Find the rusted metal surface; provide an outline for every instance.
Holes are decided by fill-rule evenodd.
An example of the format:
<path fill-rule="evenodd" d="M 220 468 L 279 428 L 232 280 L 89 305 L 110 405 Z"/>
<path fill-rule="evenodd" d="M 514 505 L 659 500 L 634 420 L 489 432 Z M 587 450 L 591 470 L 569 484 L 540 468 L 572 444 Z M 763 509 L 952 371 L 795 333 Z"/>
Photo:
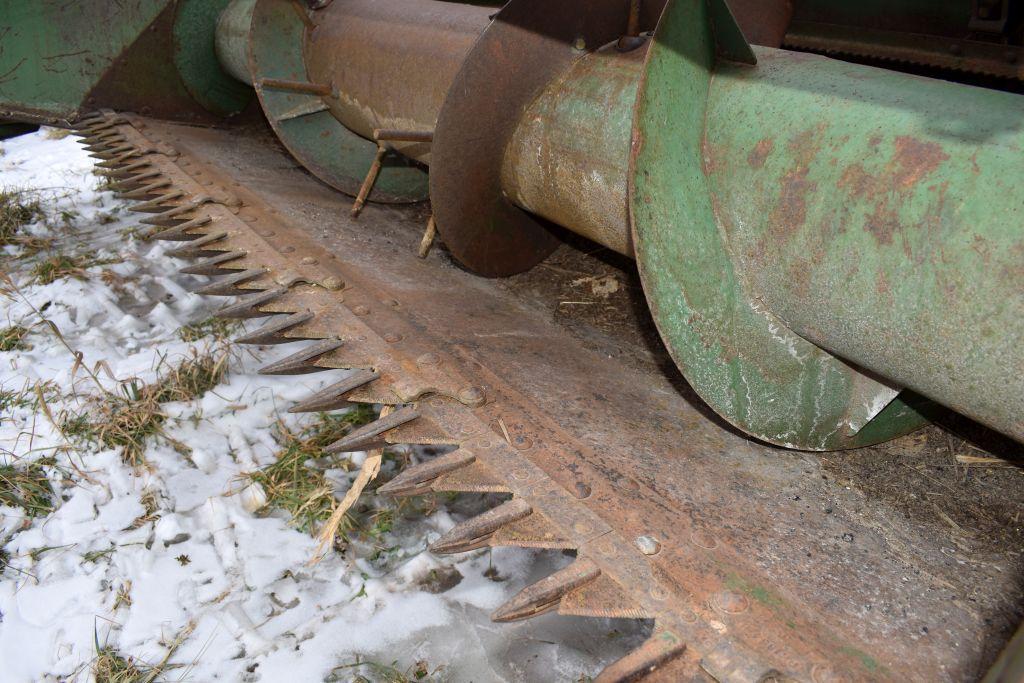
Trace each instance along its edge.
<path fill-rule="evenodd" d="M 307 35 L 304 51 L 307 68 L 312 81 L 331 85 L 337 96 L 326 101 L 330 110 L 341 123 L 359 135 L 372 140 L 374 129 L 433 130 L 444 99 L 465 57 L 488 24 L 492 8 L 429 0 L 348 0 L 314 13 L 315 28 Z M 420 141 L 395 144 L 395 148 L 408 156 L 424 163 L 430 163 L 430 145 Z"/>
<path fill-rule="evenodd" d="M 307 67 L 304 47 L 315 27 L 305 4 L 289 0 L 257 0 L 253 13 L 249 43 L 248 68 L 265 115 L 281 141 L 302 164 L 321 180 L 349 196 L 356 197 L 378 155 L 378 145 L 369 139 L 369 132 L 363 136 L 341 124 L 330 109 L 341 94 L 325 74 L 311 74 Z M 419 202 L 427 197 L 427 182 L 424 170 L 412 161 L 392 155 L 382 167 L 374 185 L 373 200 L 386 203 Z M 297 90 L 279 90 L 264 86 L 264 82 L 305 84 Z M 329 80 L 319 80 L 313 76 L 323 76 Z"/>
<path fill-rule="evenodd" d="M 508 199 L 517 206 L 563 226 L 619 253 L 630 256 L 633 252 L 626 197 L 630 138 L 636 93 L 646 53 L 645 46 L 622 53 L 615 42 L 577 59 L 561 77 L 554 79 L 523 113 L 505 153 L 503 161 L 501 186 Z"/>
<path fill-rule="evenodd" d="M 971 2 L 964 0 L 915 0 L 896 3 L 874 0 L 858 3 L 850 3 L 833 0 L 799 0 L 784 42 L 786 46 L 856 60 L 878 60 L 896 65 L 930 67 L 953 73 L 974 74 L 1021 81 L 1024 76 L 1024 16 L 1004 0 L 982 0 Z"/>
<path fill-rule="evenodd" d="M 571 548 L 601 573 L 560 595 L 561 576 L 507 607 L 510 614 L 557 605 L 562 614 L 650 617 L 657 621 L 649 644 L 607 671 L 602 680 L 618 681 L 649 673 L 649 680 L 762 680 L 787 676 L 799 680 L 966 680 L 988 659 L 979 623 L 1002 615 L 998 596 L 1017 602 L 1017 559 L 963 562 L 942 537 L 830 480 L 814 455 L 783 456 L 724 429 L 691 406 L 653 362 L 647 367 L 610 359 L 602 346 L 590 351 L 542 315 L 526 315 L 522 304 L 462 272 L 395 250 L 385 213 L 369 206 L 358 228 L 343 218 L 342 200 L 296 172 L 281 172 L 277 154 L 229 134 L 150 123 L 144 138 L 124 124 L 109 144 L 134 148 L 106 164 L 113 169 L 134 166 L 134 175 L 158 171 L 171 180 L 172 190 L 148 205 L 150 221 L 169 229 L 189 224 L 196 240 L 219 231 L 229 273 L 260 273 L 232 286 L 251 292 L 276 292 L 258 311 L 276 314 L 265 333 L 273 340 L 343 341 L 330 352 L 317 347 L 301 362 L 306 369 L 349 367 L 374 370 L 340 399 L 416 407 L 417 418 L 376 434 L 391 442 L 449 443 L 462 456 L 433 470 L 411 473 L 405 487 L 441 490 L 508 490 L 518 506 L 492 515 L 505 524 L 491 530 L 488 517 L 467 530 L 465 541 Z M 656 539 L 659 550 L 647 555 L 636 538 Z M 405 238 L 414 245 L 419 223 L 412 223 Z M 328 246 L 310 238 L 327 228 Z M 247 188 L 251 183 L 275 209 Z"/>
<path fill-rule="evenodd" d="M 1024 97 L 848 64 L 792 52 L 764 50 L 756 72 L 724 65 L 718 69 L 710 95 L 705 141 L 706 174 L 719 220 L 747 288 L 792 331 L 830 352 L 1024 442 L 1024 222 L 1020 196 L 1021 150 L 1024 146 Z"/>
<path fill-rule="evenodd" d="M 3 45 L 0 54 L 0 117 L 44 123 L 68 124 L 82 112 L 108 106 L 147 112 L 167 119 L 210 123 L 239 112 L 251 99 L 251 90 L 233 80 L 219 65 L 213 48 L 216 17 L 228 0 L 131 0 L 119 3 L 95 0 L 77 2 L 0 0 L 0 33 Z"/>
<path fill-rule="evenodd" d="M 502 189 L 502 171 L 506 150 L 525 108 L 570 66 L 590 51 L 617 39 L 628 28 L 629 4 L 618 0 L 560 2 L 555 4 L 538 0 L 513 0 L 501 10 L 468 56 L 444 104 L 435 133 L 433 171 L 430 176 L 431 196 L 439 233 L 457 259 L 475 272 L 491 277 L 518 273 L 535 265 L 554 250 L 558 242 L 541 223 L 508 201 Z"/>

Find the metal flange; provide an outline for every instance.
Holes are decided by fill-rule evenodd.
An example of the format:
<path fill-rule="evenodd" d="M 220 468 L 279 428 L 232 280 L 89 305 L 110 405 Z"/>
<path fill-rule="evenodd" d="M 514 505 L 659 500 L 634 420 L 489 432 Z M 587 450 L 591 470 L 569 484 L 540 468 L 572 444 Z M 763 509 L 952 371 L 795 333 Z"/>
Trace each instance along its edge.
<path fill-rule="evenodd" d="M 302 48 L 315 25 L 304 8 L 290 0 L 259 0 L 254 10 L 249 43 L 249 66 L 255 88 L 267 118 L 278 137 L 295 158 L 322 181 L 348 195 L 356 196 L 377 154 L 378 145 L 349 130 L 332 115 L 325 100 L 336 96 L 331 83 L 310 83 Z M 426 172 L 416 165 L 396 155 L 388 155 L 376 183 L 372 200 L 385 203 L 409 203 L 426 199 L 428 192 Z"/>
<path fill-rule="evenodd" d="M 638 98 L 630 176 L 630 208 L 638 266 L 652 314 L 667 348 L 690 384 L 718 414 L 745 432 L 773 444 L 809 450 L 843 449 L 880 442 L 915 430 L 927 421 L 919 410 L 930 402 L 899 394 L 900 387 L 876 378 L 791 331 L 748 287 L 719 218 L 720 207 L 709 186 L 707 123 L 712 76 L 722 59 L 742 53 L 724 3 L 701 0 L 671 0 L 650 49 Z M 723 36 L 733 36 L 731 45 L 720 45 Z"/>
<path fill-rule="evenodd" d="M 430 180 L 430 193 L 438 231 L 454 257 L 473 272 L 494 278 L 526 271 L 549 255 L 561 243 L 545 223 L 512 204 L 502 192 L 501 177 L 505 152 L 525 108 L 550 83 L 587 52 L 620 37 L 628 27 L 629 3 L 622 0 L 566 0 L 555 4 L 546 0 L 512 0 L 499 12 L 469 54 L 443 105 L 434 136 Z"/>

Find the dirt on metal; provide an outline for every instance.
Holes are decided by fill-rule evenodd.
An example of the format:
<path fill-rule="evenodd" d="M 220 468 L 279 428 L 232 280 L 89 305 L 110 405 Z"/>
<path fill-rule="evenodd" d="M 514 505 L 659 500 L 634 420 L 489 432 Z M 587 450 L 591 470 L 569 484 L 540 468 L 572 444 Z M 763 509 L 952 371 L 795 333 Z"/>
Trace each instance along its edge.
<path fill-rule="evenodd" d="M 395 494 L 418 490 L 508 492 L 512 499 L 454 529 L 434 546 L 439 553 L 500 544 L 576 551 L 574 564 L 527 589 L 494 615 L 502 621 L 554 609 L 566 615 L 653 618 L 651 639 L 605 672 L 599 680 L 717 680 L 722 681 L 975 680 L 990 664 L 1020 618 L 1021 574 L 1019 511 L 1024 503 L 1015 447 L 970 423 L 948 419 L 941 425 L 881 446 L 838 454 L 792 453 L 756 443 L 724 425 L 687 387 L 653 335 L 633 268 L 624 259 L 566 244 L 532 273 L 494 282 L 465 273 L 438 249 L 426 262 L 415 257 L 426 214 L 424 208 L 368 206 L 358 222 L 351 220 L 347 201 L 308 176 L 266 135 L 234 130 L 212 130 L 134 119 L 134 126 L 109 116 L 90 122 L 85 132 L 123 150 L 103 165 L 130 178 L 158 172 L 169 183 L 152 187 L 152 175 L 137 181 L 156 195 L 136 208 L 176 239 L 204 239 L 200 251 L 213 253 L 187 271 L 223 275 L 210 289 L 248 296 L 228 312 L 270 318 L 260 342 L 309 340 L 311 344 L 268 372 L 306 372 L 361 367 L 364 384 L 342 383 L 336 396 L 311 396 L 314 407 L 360 400 L 400 408 L 334 448 L 360 449 L 384 442 L 450 444 L 459 450 L 399 475 Z"/>

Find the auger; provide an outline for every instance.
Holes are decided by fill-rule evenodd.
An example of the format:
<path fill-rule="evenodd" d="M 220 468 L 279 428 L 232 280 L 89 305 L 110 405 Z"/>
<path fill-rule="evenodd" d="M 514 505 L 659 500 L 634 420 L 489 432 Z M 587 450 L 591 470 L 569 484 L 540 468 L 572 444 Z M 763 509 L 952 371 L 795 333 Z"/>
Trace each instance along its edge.
<path fill-rule="evenodd" d="M 761 440 L 803 450 L 848 448 L 886 440 L 922 425 L 933 399 L 1019 439 L 1024 438 L 1024 366 L 1019 178 L 1024 104 L 1020 96 L 891 72 L 778 49 L 783 37 L 740 13 L 768 47 L 752 48 L 723 2 L 512 2 L 491 19 L 487 8 L 422 1 L 341 1 L 309 14 L 296 12 L 293 3 L 237 1 L 226 17 L 253 12 L 251 34 L 221 32 L 219 46 L 224 63 L 239 65 L 248 49 L 250 73 L 234 72 L 254 84 L 268 119 L 293 154 L 327 183 L 364 201 L 370 184 L 380 202 L 424 198 L 427 180 L 415 164 L 430 165 L 429 192 L 439 235 L 459 262 L 484 276 L 508 275 L 536 265 L 558 245 L 548 220 L 637 260 L 652 311 L 666 345 L 691 385 L 725 419 Z M 365 184 L 357 171 L 373 168 Z M 250 23 L 232 18 L 221 26 Z"/>
<path fill-rule="evenodd" d="M 307 245 L 252 194 L 229 186 L 146 125 L 150 118 L 209 124 L 244 110 L 252 93 L 275 135 L 299 163 L 327 185 L 353 198 L 352 217 L 368 203 L 431 202 L 430 226 L 461 266 L 492 279 L 524 272 L 550 256 L 566 229 L 636 262 L 652 317 L 671 357 L 694 390 L 725 421 L 760 441 L 800 450 L 845 450 L 887 441 L 925 425 L 939 403 L 1024 442 L 1024 111 L 1021 7 L 1007 2 L 945 3 L 883 20 L 829 0 L 753 2 L 714 0 L 513 0 L 499 8 L 430 0 L 180 0 L 138 0 L 122 11 L 98 2 L 22 4 L 8 0 L 0 8 L 12 32 L 0 57 L 0 116 L 74 126 L 117 192 L 132 201 L 158 239 L 183 243 L 170 254 L 198 260 L 183 273 L 215 277 L 199 293 L 240 298 L 220 311 L 221 317 L 271 319 L 238 342 L 261 345 L 304 341 L 303 349 L 263 369 L 269 375 L 347 369 L 351 374 L 291 407 L 294 412 L 336 410 L 357 402 L 386 405 L 385 414 L 326 449 L 338 454 L 398 443 L 441 444 L 457 450 L 407 469 L 379 490 L 397 496 L 443 491 L 510 493 L 500 506 L 457 526 L 433 545 L 437 553 L 507 545 L 577 551 L 573 564 L 525 590 L 493 615 L 502 622 L 556 610 L 564 614 L 656 619 L 655 633 L 645 646 L 606 671 L 602 680 L 629 680 L 671 661 L 686 661 L 721 681 L 889 679 L 826 629 L 808 628 L 780 598 L 754 605 L 714 539 L 674 518 L 688 544 L 669 551 L 618 528 L 653 517 L 638 492 L 635 510 L 599 507 L 623 491 L 641 489 L 629 477 L 587 470 L 588 456 L 564 463 L 564 443 L 530 438 L 531 413 L 465 368 L 472 365 L 419 339 L 398 304 L 337 265 L 338 255 Z M 39 43 L 81 40 L 105 60 L 80 60 L 48 81 Z M 109 40 L 57 37 L 46 22 L 71 20 L 116 26 Z M 701 578 L 702 585 L 674 584 L 666 557 Z M 519 429 L 506 430 L 506 414 L 517 414 Z"/>

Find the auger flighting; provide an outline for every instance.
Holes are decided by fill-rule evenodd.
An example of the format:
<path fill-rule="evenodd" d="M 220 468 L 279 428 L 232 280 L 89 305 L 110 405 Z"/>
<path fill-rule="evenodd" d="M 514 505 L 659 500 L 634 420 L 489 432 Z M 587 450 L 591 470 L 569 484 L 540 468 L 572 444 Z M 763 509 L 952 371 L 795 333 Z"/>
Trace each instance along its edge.
<path fill-rule="evenodd" d="M 912 430 L 927 421 L 929 398 L 1024 440 L 1024 296 L 1019 179 L 1024 97 L 768 47 L 751 47 L 724 3 L 682 0 L 643 3 L 643 12 L 630 19 L 628 3 L 512 3 L 489 21 L 489 9 L 422 0 L 335 2 L 305 18 L 288 3 L 236 0 L 227 13 L 255 12 L 251 35 L 222 36 L 222 55 L 233 65 L 249 51 L 250 79 L 284 143 L 315 173 L 334 186 L 355 195 L 378 144 L 372 131 L 386 129 L 426 133 L 432 142 L 394 142 L 371 199 L 395 201 L 420 199 L 429 190 L 417 164 L 430 165 L 429 192 L 441 238 L 460 263 L 486 276 L 508 275 L 534 266 L 558 244 L 538 216 L 637 259 L 651 309 L 665 343 L 690 384 L 726 420 L 760 439 L 798 449 L 840 449 L 875 443 Z M 631 20 L 642 37 L 623 50 L 618 39 Z M 763 42 L 782 39 L 762 30 Z M 342 146 L 325 148 L 325 135 Z"/>

